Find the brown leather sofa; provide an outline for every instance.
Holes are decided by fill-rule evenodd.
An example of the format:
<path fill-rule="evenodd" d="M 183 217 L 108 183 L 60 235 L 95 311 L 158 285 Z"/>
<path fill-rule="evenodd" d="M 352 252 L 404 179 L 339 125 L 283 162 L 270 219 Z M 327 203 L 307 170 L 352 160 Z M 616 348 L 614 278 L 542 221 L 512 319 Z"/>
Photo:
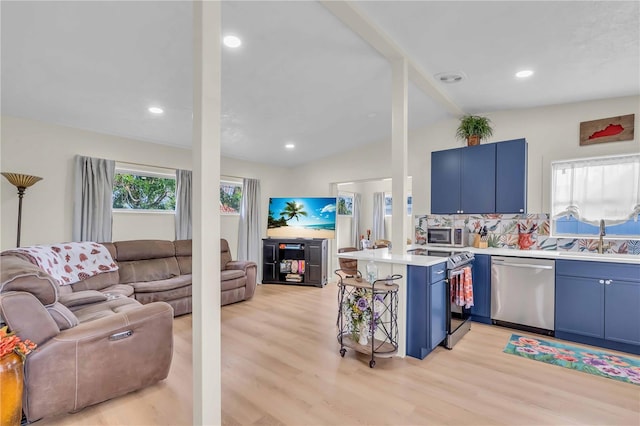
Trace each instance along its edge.
<path fill-rule="evenodd" d="M 250 299 L 254 294 L 257 282 L 257 264 L 252 261 L 233 261 L 227 240 L 221 238 L 221 305 L 225 305 L 241 301 Z"/>
<path fill-rule="evenodd" d="M 0 315 L 5 323 L 22 338 L 34 341 L 39 347 L 27 356 L 24 367 L 23 411 L 28 422 L 59 414 L 79 411 L 83 408 L 148 386 L 166 378 L 169 372 L 173 349 L 173 309 L 168 303 L 154 302 L 143 305 L 136 300 L 125 295 L 129 290 L 115 279 L 115 275 L 99 274 L 79 284 L 89 287 L 111 281 L 110 291 L 106 293 L 91 289 L 71 291 L 67 286 L 60 287 L 50 275 L 18 255 L 1 256 Z"/>

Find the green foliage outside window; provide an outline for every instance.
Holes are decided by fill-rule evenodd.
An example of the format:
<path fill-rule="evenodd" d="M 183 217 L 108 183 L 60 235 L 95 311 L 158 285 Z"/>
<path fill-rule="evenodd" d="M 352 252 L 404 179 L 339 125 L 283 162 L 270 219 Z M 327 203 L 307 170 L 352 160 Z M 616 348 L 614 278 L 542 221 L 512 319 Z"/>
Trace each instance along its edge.
<path fill-rule="evenodd" d="M 113 196 L 113 208 L 141 210 L 175 210 L 176 200 L 175 202 L 176 179 L 119 173 L 116 173 L 114 181 Z"/>
<path fill-rule="evenodd" d="M 242 184 L 237 184 L 225 182 L 220 182 L 220 201 L 221 205 L 220 208 L 221 213 L 234 214 L 239 214 L 242 200 Z"/>

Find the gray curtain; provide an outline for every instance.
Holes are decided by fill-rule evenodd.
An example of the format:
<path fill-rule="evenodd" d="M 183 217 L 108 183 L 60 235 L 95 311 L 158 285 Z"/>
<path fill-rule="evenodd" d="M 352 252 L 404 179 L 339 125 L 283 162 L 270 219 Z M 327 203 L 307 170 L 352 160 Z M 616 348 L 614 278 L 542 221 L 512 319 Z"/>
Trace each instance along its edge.
<path fill-rule="evenodd" d="M 351 234 L 353 245 L 353 247 L 359 248 L 360 246 L 361 227 L 360 223 L 361 203 L 361 193 L 353 193 L 353 207 L 352 205 L 353 212 Z"/>
<path fill-rule="evenodd" d="M 372 241 L 379 239 L 385 239 L 385 225 L 384 221 L 385 215 L 385 207 L 384 192 L 375 192 L 373 195 L 373 222 L 372 237 Z"/>
<path fill-rule="evenodd" d="M 260 182 L 256 179 L 249 179 L 245 178 L 243 181 L 243 187 L 242 202 L 240 210 L 240 217 L 238 243 L 238 260 L 251 260 L 259 264 L 261 228 L 260 224 L 261 220 L 260 209 Z"/>
<path fill-rule="evenodd" d="M 192 239 L 192 172 L 188 170 L 176 170 L 176 202 L 175 225 L 175 235 L 176 240 L 183 240 Z"/>
<path fill-rule="evenodd" d="M 73 230 L 72 235 L 73 241 L 111 242 L 112 238 L 112 201 L 115 170 L 115 161 L 90 157 L 76 156 L 75 161 L 75 174 Z"/>

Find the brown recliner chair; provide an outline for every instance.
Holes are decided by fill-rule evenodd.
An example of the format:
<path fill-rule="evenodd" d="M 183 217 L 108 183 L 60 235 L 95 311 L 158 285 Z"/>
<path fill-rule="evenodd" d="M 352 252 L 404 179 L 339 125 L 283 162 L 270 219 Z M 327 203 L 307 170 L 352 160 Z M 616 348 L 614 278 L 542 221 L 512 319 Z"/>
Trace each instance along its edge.
<path fill-rule="evenodd" d="M 250 299 L 254 294 L 257 282 L 257 264 L 252 261 L 233 261 L 227 240 L 221 238 L 221 305 L 225 305 Z"/>
<path fill-rule="evenodd" d="M 50 275 L 26 260 L 16 256 L 0 256 L 1 263 L 0 282 L 0 315 L 12 331 L 24 339 L 30 339 L 38 345 L 37 349 L 27 356 L 24 367 L 23 411 L 29 422 L 63 413 L 77 412 L 85 407 L 143 388 L 166 378 L 169 372 L 173 350 L 173 309 L 166 302 L 155 302 L 143 305 L 132 298 L 119 294 L 106 294 L 93 290 L 78 291 L 59 300 L 58 286 Z"/>

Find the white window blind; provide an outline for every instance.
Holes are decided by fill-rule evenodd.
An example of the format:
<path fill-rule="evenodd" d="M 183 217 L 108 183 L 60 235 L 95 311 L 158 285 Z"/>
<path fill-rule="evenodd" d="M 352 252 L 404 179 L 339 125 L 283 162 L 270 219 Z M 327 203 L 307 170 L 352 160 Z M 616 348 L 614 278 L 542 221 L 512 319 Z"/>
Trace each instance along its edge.
<path fill-rule="evenodd" d="M 553 219 L 571 215 L 581 221 L 597 225 L 602 218 L 609 224 L 622 223 L 640 214 L 640 154 L 552 162 L 552 188 L 551 215 Z"/>

